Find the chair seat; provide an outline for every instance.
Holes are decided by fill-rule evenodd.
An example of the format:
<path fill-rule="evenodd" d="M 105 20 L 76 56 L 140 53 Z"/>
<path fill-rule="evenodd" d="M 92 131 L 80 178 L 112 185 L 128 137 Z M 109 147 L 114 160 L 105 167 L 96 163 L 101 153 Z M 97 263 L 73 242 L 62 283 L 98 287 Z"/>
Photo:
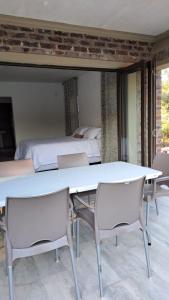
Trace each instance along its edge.
<path fill-rule="evenodd" d="M 94 209 L 82 208 L 83 209 L 79 209 L 77 212 L 77 217 L 78 217 L 84 220 L 94 229 Z"/>
<path fill-rule="evenodd" d="M 156 189 L 155 196 L 157 197 L 164 196 L 168 196 L 169 194 L 169 187 L 164 185 L 160 185 L 158 184 L 156 185 Z M 153 196 L 153 184 L 145 184 L 144 187 L 144 195 L 145 197 L 149 196 Z M 147 200 L 146 198 L 145 200 Z"/>

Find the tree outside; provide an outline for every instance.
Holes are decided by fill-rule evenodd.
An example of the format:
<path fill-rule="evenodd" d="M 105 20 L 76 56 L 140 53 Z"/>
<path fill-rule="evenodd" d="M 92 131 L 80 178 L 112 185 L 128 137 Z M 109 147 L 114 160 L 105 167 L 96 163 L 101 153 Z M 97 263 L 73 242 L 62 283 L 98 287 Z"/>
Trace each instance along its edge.
<path fill-rule="evenodd" d="M 162 84 L 161 103 L 161 124 L 162 138 L 161 143 L 162 141 L 162 147 L 165 147 L 167 152 L 168 152 L 169 148 L 168 149 L 169 145 L 169 68 L 165 69 L 163 69 L 161 74 L 162 76 Z M 165 150 L 164 148 L 163 151 Z"/>

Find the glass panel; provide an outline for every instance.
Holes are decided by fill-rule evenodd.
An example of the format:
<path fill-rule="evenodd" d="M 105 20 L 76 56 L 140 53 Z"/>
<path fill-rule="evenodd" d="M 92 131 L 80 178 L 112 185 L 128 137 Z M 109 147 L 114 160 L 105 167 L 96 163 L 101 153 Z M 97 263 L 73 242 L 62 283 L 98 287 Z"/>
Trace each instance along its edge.
<path fill-rule="evenodd" d="M 139 164 L 140 166 L 141 162 L 141 72 L 136 72 L 134 73 L 128 74 L 127 79 L 127 95 L 126 116 L 126 128 L 127 156 L 127 161 L 131 163 Z"/>
<path fill-rule="evenodd" d="M 160 70 L 157 72 L 156 81 L 156 129 L 155 133 L 156 137 L 156 152 L 164 152 L 169 153 L 169 68 L 164 69 Z"/>

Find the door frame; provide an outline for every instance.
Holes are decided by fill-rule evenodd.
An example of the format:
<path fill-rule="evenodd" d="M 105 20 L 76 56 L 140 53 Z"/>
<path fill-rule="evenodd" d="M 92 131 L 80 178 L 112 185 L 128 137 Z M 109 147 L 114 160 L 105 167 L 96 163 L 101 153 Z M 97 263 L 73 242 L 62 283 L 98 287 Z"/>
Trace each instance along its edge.
<path fill-rule="evenodd" d="M 153 160 L 156 153 L 156 135 L 152 133 L 154 132 L 155 134 L 156 130 L 156 61 L 154 58 L 153 60 L 148 62 L 147 64 L 148 80 L 148 166 L 151 167 L 152 165 Z"/>
<path fill-rule="evenodd" d="M 16 139 L 15 128 L 14 115 L 13 104 L 12 97 L 2 96 L 0 96 L 0 103 L 7 103 L 11 104 L 12 116 L 12 121 L 11 119 L 12 123 L 12 130 L 13 136 L 12 136 L 14 147 L 15 150 L 16 148 Z"/>

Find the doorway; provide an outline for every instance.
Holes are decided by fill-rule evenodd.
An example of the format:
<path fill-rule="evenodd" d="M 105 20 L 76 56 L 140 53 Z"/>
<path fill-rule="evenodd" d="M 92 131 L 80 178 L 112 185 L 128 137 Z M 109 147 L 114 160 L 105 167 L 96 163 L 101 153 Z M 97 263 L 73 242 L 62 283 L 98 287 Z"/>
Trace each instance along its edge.
<path fill-rule="evenodd" d="M 12 99 L 9 97 L 0 97 L 0 161 L 11 160 L 14 158 L 15 148 L 15 142 L 14 127 L 13 116 Z"/>

